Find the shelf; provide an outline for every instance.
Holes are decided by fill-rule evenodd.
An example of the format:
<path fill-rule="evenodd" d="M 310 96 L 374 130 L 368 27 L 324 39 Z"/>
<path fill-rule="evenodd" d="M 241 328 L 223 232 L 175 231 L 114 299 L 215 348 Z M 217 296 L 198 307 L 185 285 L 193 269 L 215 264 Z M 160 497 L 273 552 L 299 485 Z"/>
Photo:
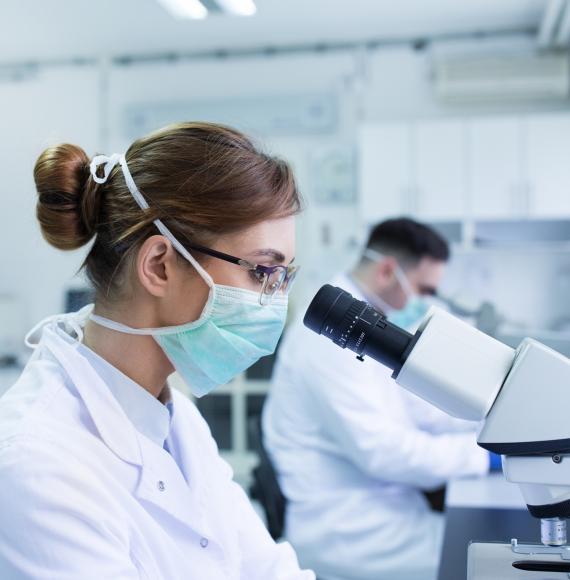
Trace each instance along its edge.
<path fill-rule="evenodd" d="M 537 248 L 549 248 L 570 250 L 570 219 L 466 219 L 455 221 L 440 221 L 434 220 L 428 223 L 457 249 L 466 248 L 504 248 L 525 246 L 526 249 Z"/>
<path fill-rule="evenodd" d="M 570 244 L 570 220 L 497 220 L 475 221 L 473 239 L 476 246 L 504 244 L 508 245 L 513 244 Z"/>
<path fill-rule="evenodd" d="M 429 225 L 434 229 L 451 244 L 459 244 L 463 243 L 464 237 L 464 224 L 460 221 L 430 221 Z"/>

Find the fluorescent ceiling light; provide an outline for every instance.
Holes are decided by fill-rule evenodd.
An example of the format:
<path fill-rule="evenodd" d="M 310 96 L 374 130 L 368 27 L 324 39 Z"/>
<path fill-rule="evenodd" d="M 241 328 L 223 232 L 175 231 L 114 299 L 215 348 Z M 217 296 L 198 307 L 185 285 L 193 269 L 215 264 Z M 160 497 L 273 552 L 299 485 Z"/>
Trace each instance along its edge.
<path fill-rule="evenodd" d="M 216 0 L 216 3 L 225 11 L 234 14 L 242 16 L 253 16 L 256 12 L 256 6 L 253 0 Z"/>
<path fill-rule="evenodd" d="M 204 5 L 198 0 L 158 0 L 160 4 L 176 18 L 181 19 L 203 19 L 207 17 L 208 11 Z"/>

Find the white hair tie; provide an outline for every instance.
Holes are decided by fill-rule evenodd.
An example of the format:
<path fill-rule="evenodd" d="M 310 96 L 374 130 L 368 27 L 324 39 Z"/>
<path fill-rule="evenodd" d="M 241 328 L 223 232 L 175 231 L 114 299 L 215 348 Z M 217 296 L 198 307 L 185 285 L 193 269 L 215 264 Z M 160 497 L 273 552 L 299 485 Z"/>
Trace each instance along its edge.
<path fill-rule="evenodd" d="M 100 155 L 95 156 L 91 162 L 90 167 L 90 171 L 93 178 L 96 183 L 101 184 L 105 183 L 114 167 L 120 162 L 124 155 L 115 153 L 110 156 Z M 98 168 L 103 165 L 104 176 L 100 178 L 97 174 Z"/>
<path fill-rule="evenodd" d="M 120 165 L 128 188 L 131 194 L 140 208 L 144 210 L 149 209 L 149 205 L 139 191 L 129 170 L 124 154 L 119 154 L 115 153 L 109 156 L 105 155 L 98 155 L 93 158 L 90 165 L 90 171 L 95 182 L 101 184 L 106 182 L 114 167 L 118 164 Z M 96 174 L 100 166 L 103 166 L 104 176 L 100 177 Z"/>

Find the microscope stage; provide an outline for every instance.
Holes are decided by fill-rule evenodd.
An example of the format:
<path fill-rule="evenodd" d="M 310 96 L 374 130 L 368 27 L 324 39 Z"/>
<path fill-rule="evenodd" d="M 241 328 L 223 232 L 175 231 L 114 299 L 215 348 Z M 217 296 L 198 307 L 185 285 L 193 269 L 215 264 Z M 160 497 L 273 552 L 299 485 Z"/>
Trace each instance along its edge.
<path fill-rule="evenodd" d="M 485 543 L 473 542 L 469 545 L 468 553 L 467 580 L 509 580 L 513 579 L 542 580 L 559 580 L 570 577 L 566 573 L 556 572 L 539 572 L 520 570 L 513 568 L 512 563 L 517 561 L 564 562 L 570 562 L 563 560 L 559 555 L 543 554 L 518 554 L 513 552 L 510 543 Z"/>

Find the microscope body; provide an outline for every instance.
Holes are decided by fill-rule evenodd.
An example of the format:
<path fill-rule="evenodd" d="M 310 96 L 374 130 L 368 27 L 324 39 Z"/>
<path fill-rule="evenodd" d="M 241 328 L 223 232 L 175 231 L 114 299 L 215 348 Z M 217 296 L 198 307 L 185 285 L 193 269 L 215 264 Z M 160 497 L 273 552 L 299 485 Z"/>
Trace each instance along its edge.
<path fill-rule="evenodd" d="M 544 520 L 570 517 L 570 359 L 532 339 L 526 339 L 514 350 L 441 310 L 433 308 L 422 323 L 403 366 L 394 376 L 397 383 L 450 414 L 459 418 L 483 422 L 477 439 L 480 446 L 503 456 L 503 470 L 507 480 L 518 484 L 531 515 Z M 559 530 L 560 525 L 543 525 L 543 544 L 563 544 L 559 536 L 555 541 L 553 529 Z"/>
<path fill-rule="evenodd" d="M 525 339 L 517 349 L 513 365 L 497 397 L 486 418 L 478 439 L 479 445 L 504 456 L 503 461 L 503 471 L 507 480 L 518 484 L 531 514 L 540 519 L 559 518 L 570 518 L 570 423 L 567 418 L 570 407 L 570 359 L 531 339 Z"/>
<path fill-rule="evenodd" d="M 317 293 L 306 313 L 304 323 L 309 329 L 356 353 L 359 360 L 367 356 L 393 370 L 393 377 L 398 384 L 452 416 L 478 422 L 481 426 L 477 440 L 480 446 L 502 456 L 503 471 L 508 481 L 518 484 L 530 513 L 541 521 L 541 543 L 521 544 L 514 538 L 509 544 L 472 542 L 468 550 L 468 580 L 491 580 L 512 578 L 545 579 L 543 572 L 562 572 L 570 579 L 570 546 L 566 541 L 566 523 L 570 516 L 570 360 L 535 340 L 525 339 L 515 350 L 438 308 L 432 308 L 414 335 L 390 323 L 383 314 L 364 302 L 357 300 L 341 288 L 325 285 Z"/>

